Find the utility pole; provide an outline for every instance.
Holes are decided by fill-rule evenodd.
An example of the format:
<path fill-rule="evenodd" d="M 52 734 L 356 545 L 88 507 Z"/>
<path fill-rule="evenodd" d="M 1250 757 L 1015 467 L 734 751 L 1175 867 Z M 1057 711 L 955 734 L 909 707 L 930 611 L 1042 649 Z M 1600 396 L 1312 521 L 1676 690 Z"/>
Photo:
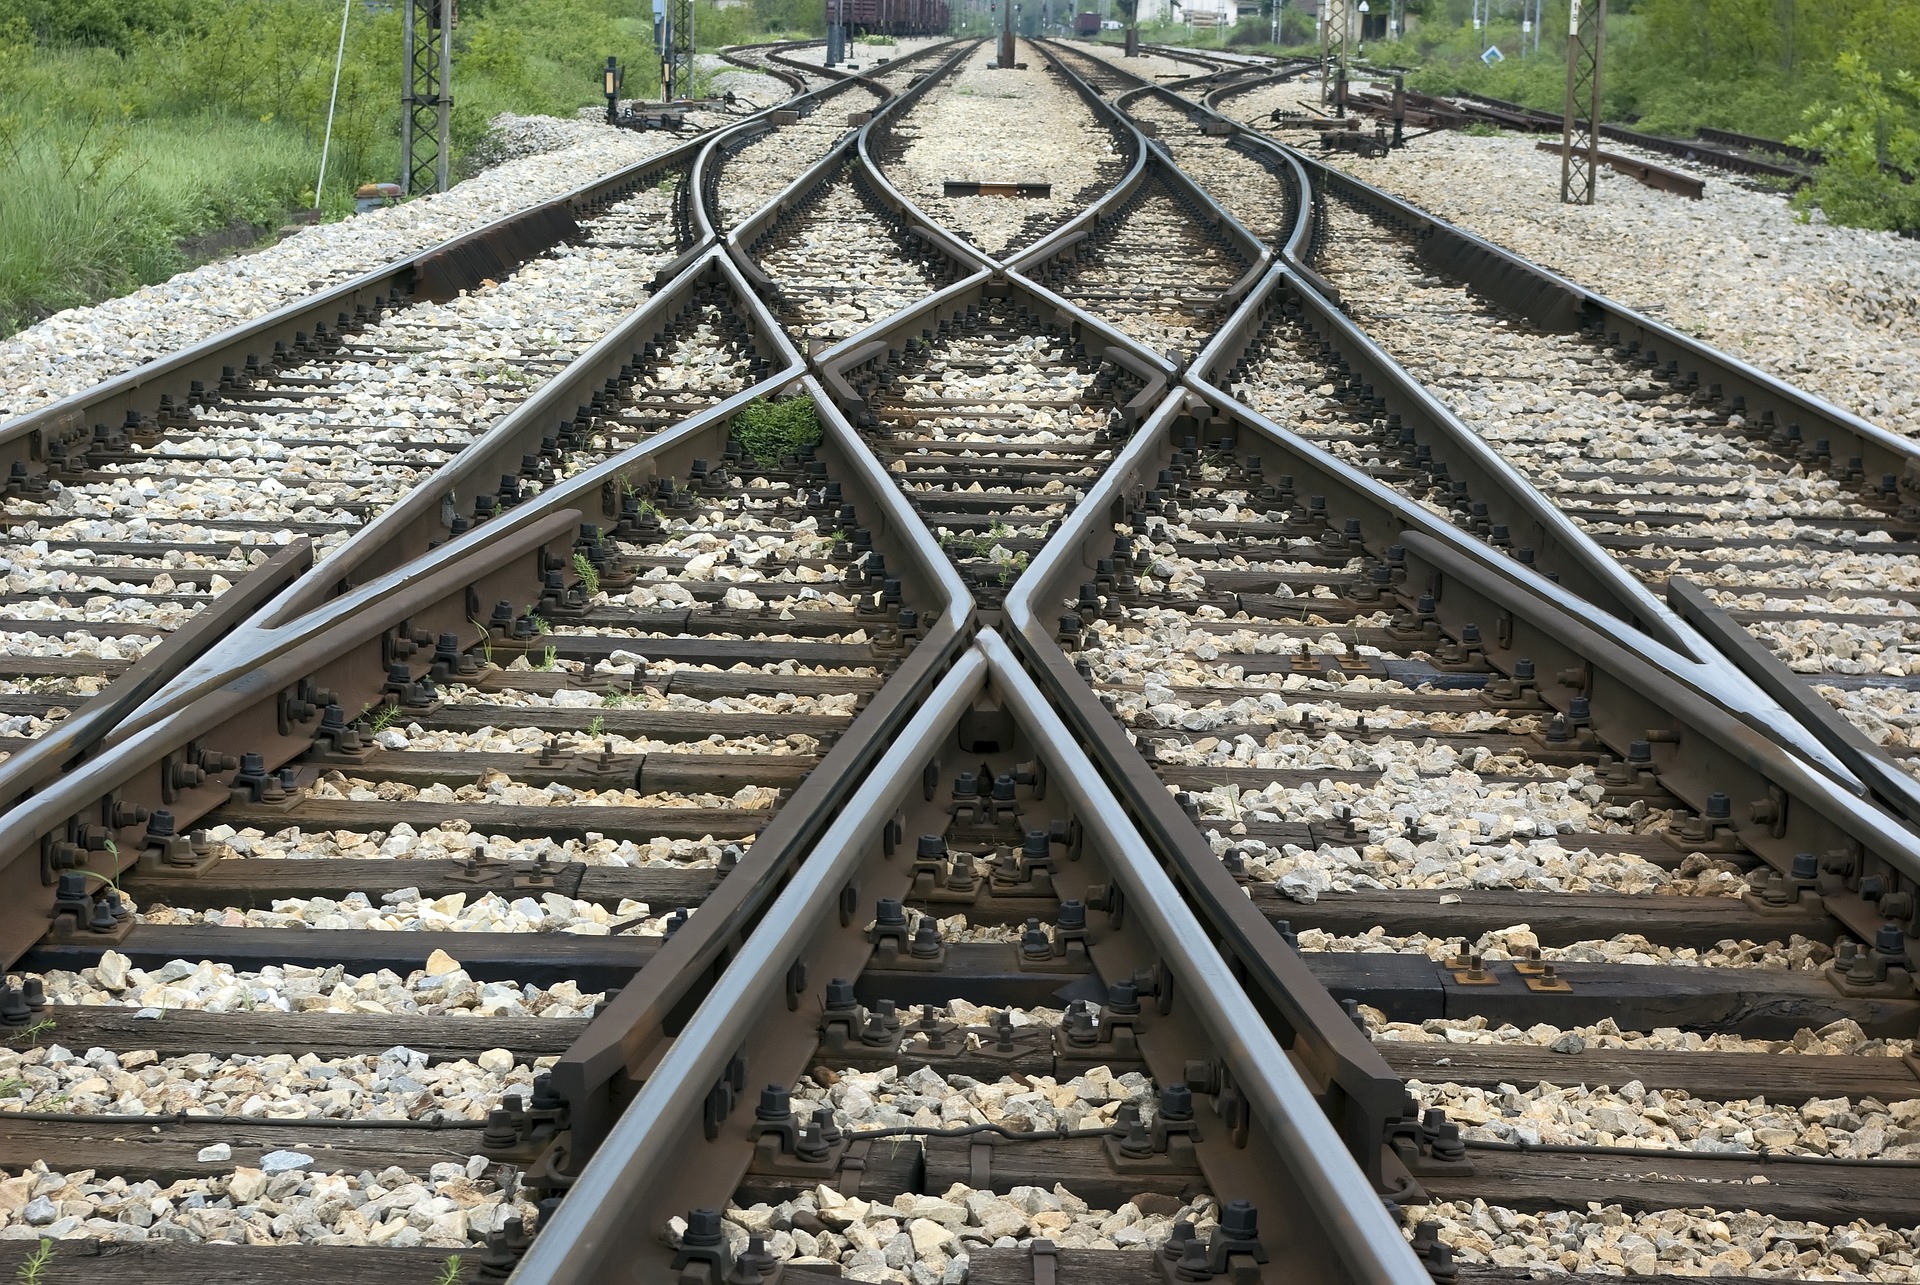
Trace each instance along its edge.
<path fill-rule="evenodd" d="M 1563 118 L 1561 202 L 1592 205 L 1596 197 L 1606 0 L 1571 0 L 1565 104 Z"/>
<path fill-rule="evenodd" d="M 401 148 L 401 185 L 408 195 L 447 191 L 450 141 L 452 27 L 454 20 L 454 0 L 404 0 L 403 31 L 406 50 Z"/>
<path fill-rule="evenodd" d="M 1012 69 L 1015 63 L 1015 42 L 1013 32 L 1013 0 L 1000 0 L 1003 20 L 1001 33 L 998 44 L 998 66 L 1003 69 Z"/>

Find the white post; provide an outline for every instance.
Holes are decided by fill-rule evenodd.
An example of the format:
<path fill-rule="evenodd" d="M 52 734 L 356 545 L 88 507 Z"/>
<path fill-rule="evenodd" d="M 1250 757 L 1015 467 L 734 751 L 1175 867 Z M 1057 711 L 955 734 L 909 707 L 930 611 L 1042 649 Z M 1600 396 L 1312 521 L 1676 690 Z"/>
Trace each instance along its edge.
<path fill-rule="evenodd" d="M 314 206 L 317 217 L 321 207 L 321 198 L 330 147 L 331 132 L 337 101 L 338 86 L 343 58 L 345 41 L 352 0 L 344 0 L 343 11 L 328 113 L 323 142 L 323 150 L 316 186 Z"/>

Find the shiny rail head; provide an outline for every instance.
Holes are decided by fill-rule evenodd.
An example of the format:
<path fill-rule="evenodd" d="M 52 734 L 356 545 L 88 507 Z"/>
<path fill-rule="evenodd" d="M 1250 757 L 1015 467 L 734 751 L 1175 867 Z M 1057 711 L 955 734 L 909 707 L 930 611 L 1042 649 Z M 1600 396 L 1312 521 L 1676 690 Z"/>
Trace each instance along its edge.
<path fill-rule="evenodd" d="M 1344 314 L 1296 266 L 1281 265 L 1249 293 L 1246 302 L 1193 363 L 1194 386 L 1213 396 L 1232 395 L 1238 411 L 1267 424 L 1245 404 L 1247 375 L 1268 338 L 1283 327 L 1320 346 L 1318 359 L 1330 365 L 1337 396 L 1352 422 L 1352 432 L 1377 439 L 1380 453 L 1413 452 L 1413 477 L 1441 493 L 1466 530 L 1593 602 L 1596 606 L 1698 663 L 1714 655 L 1662 602 L 1535 488 L 1531 482 Z M 1293 437 L 1292 442 L 1319 453 L 1306 439 Z"/>
<path fill-rule="evenodd" d="M 1858 797 L 1859 784 L 1724 662 L 1696 663 L 1622 623 L 1597 615 L 1590 603 L 1264 420 L 1196 387 L 1197 403 L 1170 397 L 1031 566 L 1008 602 L 1008 621 L 1025 639 L 1073 654 L 1101 623 L 1155 603 L 1120 581 L 1116 538 L 1128 544 L 1203 476 L 1269 516 L 1277 540 L 1325 558 L 1346 559 L 1346 601 L 1412 628 L 1409 645 L 1447 653 L 1467 646 L 1515 694 L 1591 729 L 1594 744 L 1625 761 L 1641 742 L 1663 787 L 1699 812 L 1710 836 L 1721 826 L 1771 866 L 1790 872 L 1799 853 L 1830 854 L 1831 909 L 1870 941 L 1886 920 L 1874 906 L 1875 872 L 1909 878 L 1920 871 L 1920 838 L 1898 818 Z"/>
<path fill-rule="evenodd" d="M 140 858 L 148 815 L 164 808 L 180 833 L 231 796 L 244 757 L 257 755 L 259 772 L 276 773 L 325 738 L 324 726 L 348 735 L 356 710 L 434 702 L 435 685 L 467 672 L 475 650 L 530 648 L 539 622 L 562 614 L 582 596 L 582 560 L 601 544 L 602 533 L 645 543 L 646 506 L 666 488 L 679 498 L 742 462 L 733 416 L 758 396 L 782 395 L 810 400 L 823 435 L 818 443 L 766 466 L 791 476 L 818 509 L 814 520 L 838 522 L 885 557 L 890 587 L 909 608 L 874 615 L 874 631 L 898 630 L 906 650 L 926 639 L 957 639 L 969 604 L 952 568 L 816 383 L 790 375 L 755 387 L 494 517 L 471 532 L 329 603 L 271 628 L 248 626 L 213 647 L 137 715 L 140 730 L 3 818 L 0 851 L 13 853 L 6 867 L 20 882 L 12 919 L 0 924 L 0 939 L 23 946 L 41 932 L 55 874 L 81 868 L 108 878 Z M 679 519 L 669 503 L 650 528 L 657 532 Z"/>
<path fill-rule="evenodd" d="M 1167 1093 L 1160 1124 L 1139 1137 L 1149 1155 L 1164 1139 L 1236 1213 L 1204 1248 L 1267 1279 L 1423 1282 L 1425 1272 L 1201 928 L 1013 655 L 991 630 L 954 667 L 878 769 L 866 778 L 663 1058 L 519 1267 L 515 1280 L 585 1283 L 615 1264 L 647 1263 L 647 1277 L 671 1280 L 690 1266 L 689 1243 L 662 1244 L 668 1221 L 695 1208 L 722 1209 L 751 1166 L 832 1165 L 857 1136 L 830 1142 L 822 1160 L 769 1158 L 759 1113 L 712 1096 L 716 1082 L 785 1086 L 846 1041 L 865 1049 L 937 1047 L 961 1034 L 939 1023 L 887 1025 L 896 1004 L 1068 1002 L 1091 1001 L 1102 1016 L 1047 1035 L 1056 1058 L 1144 1064 Z M 1045 910 L 1017 943 L 947 942 L 929 918 L 915 928 L 893 914 L 901 901 L 985 859 L 998 896 L 1025 890 Z M 709 1259 L 709 1276 L 732 1266 Z"/>

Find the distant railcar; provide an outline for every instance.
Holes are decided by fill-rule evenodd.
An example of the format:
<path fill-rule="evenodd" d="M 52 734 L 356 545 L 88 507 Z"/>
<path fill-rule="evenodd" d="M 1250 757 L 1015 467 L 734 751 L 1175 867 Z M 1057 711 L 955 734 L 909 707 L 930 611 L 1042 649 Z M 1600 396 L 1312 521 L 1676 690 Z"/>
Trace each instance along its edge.
<path fill-rule="evenodd" d="M 1101 16 L 1098 12 L 1084 11 L 1076 14 L 1075 25 L 1076 34 L 1083 36 L 1093 36 L 1098 34 L 1101 28 Z"/>
<path fill-rule="evenodd" d="M 839 18 L 855 34 L 871 34 L 895 36 L 924 36 L 945 34 L 948 26 L 949 14 L 948 0 L 824 0 L 824 12 L 829 23 Z"/>

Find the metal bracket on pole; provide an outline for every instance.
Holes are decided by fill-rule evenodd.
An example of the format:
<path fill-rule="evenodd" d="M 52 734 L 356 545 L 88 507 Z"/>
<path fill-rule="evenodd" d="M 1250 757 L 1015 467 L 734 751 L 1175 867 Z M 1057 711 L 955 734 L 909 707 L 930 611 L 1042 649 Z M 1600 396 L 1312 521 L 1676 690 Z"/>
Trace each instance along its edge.
<path fill-rule="evenodd" d="M 455 0 L 406 0 L 403 9 L 403 28 L 406 50 L 406 64 L 403 94 L 401 185 L 409 195 L 447 190 L 450 141 L 452 28 L 455 20 Z"/>
<path fill-rule="evenodd" d="M 1603 52 L 1606 0 L 1571 0 L 1566 89 L 1563 118 L 1561 202 L 1593 205 L 1596 195 L 1602 84 Z"/>

